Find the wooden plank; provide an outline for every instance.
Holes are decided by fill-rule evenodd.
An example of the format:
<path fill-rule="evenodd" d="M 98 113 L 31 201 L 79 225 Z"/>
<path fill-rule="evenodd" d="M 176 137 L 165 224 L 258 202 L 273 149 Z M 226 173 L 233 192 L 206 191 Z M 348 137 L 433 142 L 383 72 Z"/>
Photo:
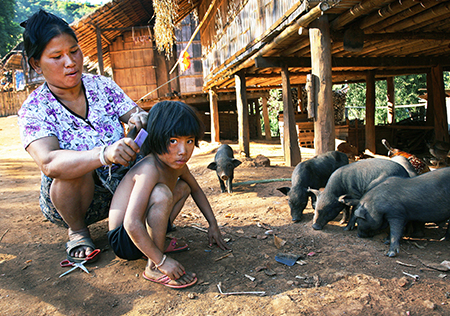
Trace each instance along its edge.
<path fill-rule="evenodd" d="M 312 24 L 308 34 L 310 34 L 311 58 L 312 64 L 311 71 L 314 82 L 313 86 L 315 105 L 314 125 L 315 133 L 314 143 L 315 149 L 315 153 L 319 154 L 335 150 L 334 108 L 333 108 L 332 85 L 331 58 L 331 40 L 328 19 L 327 15 L 323 15 Z"/>
<path fill-rule="evenodd" d="M 285 165 L 288 166 L 295 166 L 301 162 L 301 155 L 298 143 L 298 138 L 296 130 L 295 120 L 292 99 L 291 88 L 287 66 L 284 66 L 281 71 L 282 83 L 283 107 L 284 124 L 283 128 L 284 132 L 283 144 Z"/>
<path fill-rule="evenodd" d="M 387 97 L 388 107 L 387 112 L 388 110 L 387 118 L 388 124 L 395 124 L 395 92 L 394 81 L 394 77 L 389 77 L 386 79 L 387 85 Z"/>
<path fill-rule="evenodd" d="M 220 127 L 219 120 L 218 105 L 218 101 L 217 94 L 212 88 L 209 92 L 210 111 L 211 123 L 210 121 L 211 129 L 211 142 L 217 143 L 220 142 Z"/>
<path fill-rule="evenodd" d="M 238 132 L 239 146 L 240 152 L 246 156 L 246 157 L 250 157 L 249 138 L 248 113 L 248 106 L 247 101 L 246 90 L 245 71 L 240 71 L 235 75 L 236 97 L 236 104 L 238 112 Z"/>
<path fill-rule="evenodd" d="M 432 91 L 434 102 L 434 108 L 435 114 L 434 118 L 435 128 L 434 127 L 435 135 L 435 140 L 449 142 L 449 138 L 447 116 L 447 111 L 446 106 L 444 85 L 443 78 L 443 72 L 442 67 L 443 66 L 439 65 L 431 68 L 431 73 Z"/>
<path fill-rule="evenodd" d="M 366 76 L 366 117 L 365 136 L 366 140 L 365 149 L 368 149 L 373 152 L 376 152 L 375 133 L 375 71 L 369 71 Z"/>
<path fill-rule="evenodd" d="M 263 118 L 265 134 L 265 138 L 266 140 L 270 140 L 272 139 L 271 135 L 270 124 L 268 109 L 267 104 L 267 97 L 262 97 L 262 102 Z"/>

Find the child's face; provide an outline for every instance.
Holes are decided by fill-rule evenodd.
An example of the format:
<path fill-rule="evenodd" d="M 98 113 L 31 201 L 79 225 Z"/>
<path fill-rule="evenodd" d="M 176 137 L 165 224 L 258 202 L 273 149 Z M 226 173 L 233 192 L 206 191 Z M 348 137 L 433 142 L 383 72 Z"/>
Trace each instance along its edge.
<path fill-rule="evenodd" d="M 173 169 L 179 169 L 185 166 L 187 162 L 190 158 L 193 152 L 195 145 L 195 137 L 191 136 L 177 136 L 175 137 L 171 137 L 169 143 L 168 148 L 168 152 L 157 156 L 165 163 L 165 164 Z"/>

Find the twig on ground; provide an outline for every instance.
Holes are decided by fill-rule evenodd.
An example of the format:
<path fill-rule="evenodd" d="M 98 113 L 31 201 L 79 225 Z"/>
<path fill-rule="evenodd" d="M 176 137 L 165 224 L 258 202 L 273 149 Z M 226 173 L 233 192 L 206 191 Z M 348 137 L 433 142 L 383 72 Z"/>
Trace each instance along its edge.
<path fill-rule="evenodd" d="M 396 261 L 396 263 L 404 266 L 410 267 L 414 267 L 415 269 L 416 265 L 404 263 L 399 261 Z"/>
<path fill-rule="evenodd" d="M 199 230 L 203 232 L 209 233 L 208 232 L 208 230 L 203 228 L 192 225 L 189 226 L 189 227 Z"/>
<path fill-rule="evenodd" d="M 231 255 L 232 254 L 232 250 L 229 250 L 228 253 L 227 253 L 224 255 L 220 257 L 215 259 L 215 261 L 218 261 L 223 259 Z"/>
<path fill-rule="evenodd" d="M 9 228 L 7 229 L 6 230 L 2 235 L 0 238 L 0 243 L 1 241 L 6 234 L 9 230 Z"/>
<path fill-rule="evenodd" d="M 239 295 L 252 294 L 261 295 L 265 295 L 265 292 L 263 291 L 259 291 L 241 292 L 222 292 L 221 287 L 221 282 L 218 283 L 220 284 L 217 284 L 218 289 L 220 293 L 220 294 L 225 295 Z"/>

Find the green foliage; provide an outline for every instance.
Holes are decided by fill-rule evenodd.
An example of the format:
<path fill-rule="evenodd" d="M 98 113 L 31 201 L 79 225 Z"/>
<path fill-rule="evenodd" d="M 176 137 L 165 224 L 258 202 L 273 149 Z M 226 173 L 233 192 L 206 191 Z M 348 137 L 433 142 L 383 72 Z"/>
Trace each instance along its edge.
<path fill-rule="evenodd" d="M 2 57 L 6 54 L 22 40 L 23 27 L 22 29 L 19 24 L 27 19 L 41 8 L 62 18 L 70 24 L 95 10 L 99 6 L 86 3 L 79 3 L 74 1 L 32 0 L 1 0 L 3 10 L 0 10 L 0 44 L 0 57 Z"/>
<path fill-rule="evenodd" d="M 283 109 L 282 90 L 278 89 L 274 89 L 269 91 L 270 94 L 267 105 L 268 107 L 270 126 L 271 134 L 273 136 L 279 136 L 278 115 L 279 112 L 284 110 Z M 262 127 L 264 131 L 264 122 L 262 118 L 263 113 L 261 111 L 261 121 L 263 126 Z"/>
<path fill-rule="evenodd" d="M 419 95 L 423 94 L 426 90 L 426 74 L 419 74 L 415 75 L 398 76 L 394 78 L 395 94 L 395 105 L 407 105 L 418 104 L 420 100 Z M 366 87 L 365 83 L 349 84 L 346 101 L 346 107 L 359 107 L 357 108 L 348 108 L 349 119 L 353 119 L 357 118 L 361 120 L 365 120 L 365 108 L 366 98 L 365 100 Z M 375 121 L 376 125 L 387 123 L 387 109 L 381 107 L 387 107 L 387 86 L 386 81 L 380 80 L 375 83 L 376 104 Z M 411 119 L 423 115 L 424 107 L 412 107 L 410 108 L 396 108 L 395 118 L 397 122 L 407 119 Z M 447 89 L 450 87 L 450 74 L 444 71 L 444 84 Z"/>
<path fill-rule="evenodd" d="M 20 27 L 17 23 L 13 21 L 14 16 L 14 12 L 15 0 L 1 0 L 0 21 L 0 59 L 5 55 L 12 49 L 14 48 L 18 41 L 18 35 L 20 31 Z"/>

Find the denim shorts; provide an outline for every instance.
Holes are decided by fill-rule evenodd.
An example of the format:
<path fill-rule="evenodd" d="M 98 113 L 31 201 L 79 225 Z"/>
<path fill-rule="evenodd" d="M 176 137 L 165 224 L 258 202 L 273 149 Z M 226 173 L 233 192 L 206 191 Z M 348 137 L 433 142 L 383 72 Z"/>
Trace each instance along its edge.
<path fill-rule="evenodd" d="M 111 168 L 107 167 L 101 167 L 95 170 L 94 179 L 95 177 L 95 183 L 94 196 L 86 214 L 85 223 L 87 226 L 91 224 L 102 220 L 108 217 L 111 200 L 116 189 L 120 182 L 127 172 L 135 162 L 128 167 L 126 167 L 119 165 L 113 165 Z M 64 221 L 54 206 L 50 197 L 50 188 L 53 180 L 42 173 L 41 182 L 40 195 L 39 202 L 41 210 L 46 218 L 53 223 L 68 228 L 68 226 Z M 138 161 L 143 157 L 139 157 L 136 161 Z"/>

